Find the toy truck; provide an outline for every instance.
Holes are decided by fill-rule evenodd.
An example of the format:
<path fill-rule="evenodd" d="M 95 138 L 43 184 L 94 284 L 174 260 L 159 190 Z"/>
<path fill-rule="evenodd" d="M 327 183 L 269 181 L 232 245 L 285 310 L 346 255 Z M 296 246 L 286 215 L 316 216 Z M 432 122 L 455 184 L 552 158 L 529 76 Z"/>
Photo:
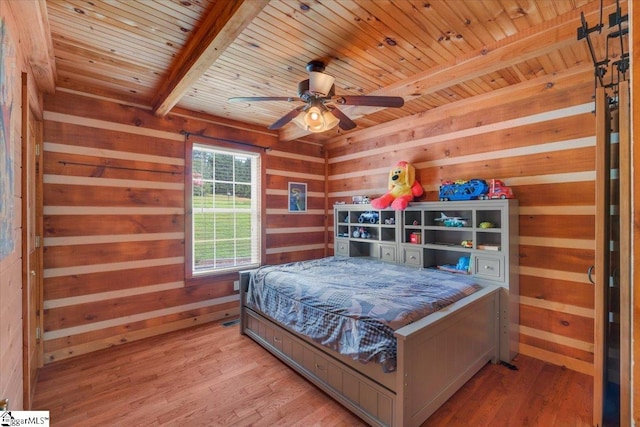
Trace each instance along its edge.
<path fill-rule="evenodd" d="M 467 181 L 445 181 L 440 185 L 439 194 L 439 199 L 442 201 L 450 201 L 469 200 L 480 199 L 488 190 L 488 185 L 484 180 L 478 179 L 471 179 Z"/>
<path fill-rule="evenodd" d="M 514 198 L 513 192 L 511 188 L 505 185 L 501 180 L 495 179 L 491 179 L 488 184 L 487 193 L 480 198 L 485 199 L 510 199 Z"/>

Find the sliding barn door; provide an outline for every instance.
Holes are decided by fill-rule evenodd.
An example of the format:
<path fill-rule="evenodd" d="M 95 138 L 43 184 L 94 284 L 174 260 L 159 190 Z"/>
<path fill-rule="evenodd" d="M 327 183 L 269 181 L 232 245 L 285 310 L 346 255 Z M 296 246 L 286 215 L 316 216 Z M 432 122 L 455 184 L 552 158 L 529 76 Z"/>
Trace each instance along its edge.
<path fill-rule="evenodd" d="M 594 426 L 629 426 L 630 414 L 630 300 L 631 286 L 630 243 L 631 233 L 630 178 L 631 166 L 630 157 L 629 112 L 629 82 L 622 82 L 614 96 L 608 96 L 603 87 L 596 90 L 596 247 L 595 273 L 590 276 L 595 285 L 594 352 Z"/>
<path fill-rule="evenodd" d="M 618 316 L 619 320 L 619 368 L 620 418 L 620 426 L 625 427 L 630 426 L 631 414 L 631 402 L 632 396 L 631 387 L 632 355 L 630 338 L 632 333 L 632 262 L 631 257 L 632 243 L 632 179 L 631 124 L 630 113 L 631 115 L 630 90 L 629 80 L 619 84 L 618 128 L 619 140 L 618 154 L 619 210 L 619 271 L 616 282 L 619 292 L 618 298 L 619 306 Z"/>
<path fill-rule="evenodd" d="M 595 273 L 591 279 L 595 287 L 594 314 L 594 409 L 593 426 L 602 426 L 604 403 L 606 396 L 606 365 L 608 339 L 606 325 L 608 317 L 607 313 L 610 263 L 609 257 L 610 209 L 610 159 L 611 153 L 609 140 L 610 132 L 610 120 L 611 116 L 606 93 L 603 87 L 596 90 L 596 219 L 595 242 L 596 247 L 595 268 Z"/>

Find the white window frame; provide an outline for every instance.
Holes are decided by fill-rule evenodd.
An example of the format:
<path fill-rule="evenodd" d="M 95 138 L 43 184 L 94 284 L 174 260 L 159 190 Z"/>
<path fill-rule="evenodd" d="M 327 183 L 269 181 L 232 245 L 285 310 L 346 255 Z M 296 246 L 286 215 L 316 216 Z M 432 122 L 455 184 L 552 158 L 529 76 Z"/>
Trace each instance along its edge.
<path fill-rule="evenodd" d="M 234 149 L 198 142 L 190 144 L 187 152 L 189 164 L 189 177 L 184 181 L 189 184 L 185 187 L 188 202 L 187 207 L 190 213 L 187 217 L 188 236 L 187 241 L 187 276 L 193 278 L 208 275 L 230 273 L 252 268 L 259 267 L 262 257 L 261 207 L 262 189 L 261 155 L 251 150 Z M 251 195 L 249 208 L 212 207 L 214 213 L 251 213 L 251 228 L 249 240 L 249 262 L 240 261 L 245 257 L 235 251 L 229 266 L 229 258 L 223 265 L 216 262 L 209 268 L 196 267 L 196 248 L 199 242 L 206 240 L 197 237 L 195 227 L 196 223 L 195 219 L 196 215 L 203 213 L 204 208 L 195 204 L 194 189 L 194 182 L 199 181 L 211 183 L 223 183 L 214 179 L 198 178 L 198 174 L 203 171 L 198 171 L 197 165 L 193 165 L 193 155 L 196 150 L 206 152 L 216 153 L 238 157 L 252 158 L 251 179 Z M 233 187 L 237 184 L 245 185 L 247 182 L 236 182 L 235 178 L 231 181 L 223 181 Z M 210 237 L 214 246 L 216 243 L 216 235 Z M 237 250 L 237 245 L 234 245 L 234 250 Z M 245 238 L 237 238 L 238 241 Z M 233 193 L 231 197 L 235 200 Z M 236 240 L 235 236 L 232 240 Z"/>

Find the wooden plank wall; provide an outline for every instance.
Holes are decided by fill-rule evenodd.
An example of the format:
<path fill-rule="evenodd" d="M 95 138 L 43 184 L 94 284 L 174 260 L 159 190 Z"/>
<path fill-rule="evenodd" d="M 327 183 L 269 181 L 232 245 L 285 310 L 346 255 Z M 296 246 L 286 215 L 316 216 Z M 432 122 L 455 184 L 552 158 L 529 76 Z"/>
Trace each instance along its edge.
<path fill-rule="evenodd" d="M 145 110 L 63 92 L 45 98 L 44 149 L 44 316 L 45 363 L 204 322 L 238 314 L 238 294 L 232 290 L 236 274 L 189 282 L 185 277 L 184 137 L 180 130 L 227 139 L 243 141 L 274 148 L 264 156 L 267 175 L 267 257 L 271 262 L 311 258 L 324 251 L 324 211 L 320 202 L 324 200 L 324 158 L 319 147 L 303 144 L 303 157 L 292 155 L 302 145 L 279 145 L 273 135 L 223 126 L 192 117 L 173 115 L 161 120 Z M 308 184 L 311 194 L 309 214 L 287 214 L 287 182 L 289 178 Z"/>
<path fill-rule="evenodd" d="M 267 153 L 268 160 L 266 200 L 267 223 L 266 232 L 266 263 L 275 264 L 323 257 L 327 253 L 326 236 L 327 232 L 325 202 L 326 169 L 323 147 L 319 145 L 302 144 L 298 141 L 282 142 Z M 307 211 L 298 213 L 288 212 L 288 182 L 298 182 L 307 184 Z"/>
<path fill-rule="evenodd" d="M 635 285 L 640 283 L 640 208 L 640 184 L 640 167 L 640 146 L 635 146 L 635 141 L 640 142 L 640 126 L 636 125 L 640 122 L 640 105 L 637 101 L 640 97 L 639 83 L 640 79 L 640 67 L 633 65 L 630 85 L 631 93 L 631 143 L 632 157 L 630 161 L 632 166 L 631 170 L 632 192 L 631 196 L 632 214 L 632 234 L 631 239 L 632 251 L 630 255 L 631 273 L 631 301 L 629 301 L 631 314 L 631 323 L 630 327 L 632 332 L 630 338 L 632 370 L 630 374 L 632 379 L 631 386 L 631 396 L 632 420 L 636 425 L 640 425 L 640 328 L 638 324 L 640 320 L 640 293 Z M 631 53 L 631 60 L 633 64 L 640 56 L 640 5 L 636 2 L 629 2 Z"/>
<path fill-rule="evenodd" d="M 3 97 L 6 103 L 2 107 L 3 122 L 9 119 L 0 141 L 2 153 L 0 166 L 3 170 L 1 198 L 2 210 L 2 249 L 0 253 L 0 344 L 0 398 L 8 398 L 12 407 L 22 407 L 22 285 L 22 267 L 21 240 L 22 234 L 21 201 L 21 79 L 19 71 L 21 67 L 12 68 L 8 58 L 15 58 L 17 41 L 8 22 L 1 17 L 7 16 L 5 10 L 1 10 L 0 21 L 0 30 L 3 54 L 7 59 L 5 71 L 9 74 L 2 83 Z"/>
<path fill-rule="evenodd" d="M 23 409 L 23 365 L 22 350 L 23 346 L 22 297 L 22 247 L 23 219 L 21 214 L 23 197 L 22 190 L 22 122 L 21 118 L 23 105 L 21 73 L 29 73 L 26 58 L 27 53 L 22 50 L 17 22 L 6 2 L 0 2 L 0 48 L 4 60 L 1 86 L 3 103 L 0 113 L 6 127 L 0 137 L 0 170 L 3 174 L 0 178 L 0 201 L 1 221 L 7 221 L 7 228 L 1 227 L 0 234 L 2 249 L 0 249 L 0 398 L 8 398 L 10 409 Z M 29 89 L 28 98 L 38 100 L 34 90 Z M 28 74 L 30 88 L 34 86 L 32 77 Z M 37 110 L 40 106 L 35 102 L 33 108 Z"/>
<path fill-rule="evenodd" d="M 349 201 L 352 195 L 378 196 L 386 191 L 388 171 L 399 160 L 408 160 L 417 168 L 417 176 L 426 191 L 422 201 L 437 201 L 440 180 L 500 178 L 513 188 L 520 205 L 520 353 L 591 374 L 593 367 L 593 288 L 587 279 L 586 271 L 594 261 L 595 190 L 595 131 L 592 96 L 594 92 L 592 67 L 584 65 L 557 76 L 536 79 L 487 95 L 478 96 L 469 101 L 451 104 L 387 125 L 361 131 L 335 140 L 328 147 L 328 196 L 330 205 L 337 201 Z"/>

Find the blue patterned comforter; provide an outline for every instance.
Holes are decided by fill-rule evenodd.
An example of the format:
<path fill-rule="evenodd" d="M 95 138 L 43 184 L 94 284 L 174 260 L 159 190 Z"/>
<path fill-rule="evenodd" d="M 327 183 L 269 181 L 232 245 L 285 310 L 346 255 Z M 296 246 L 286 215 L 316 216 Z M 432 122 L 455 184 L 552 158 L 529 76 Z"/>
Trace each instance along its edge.
<path fill-rule="evenodd" d="M 380 363 L 385 372 L 394 371 L 396 366 L 396 341 L 394 331 L 481 289 L 470 277 L 432 270 L 423 270 L 361 258 L 329 257 L 328 258 L 261 267 L 251 275 L 246 303 L 292 330 L 308 337 L 314 341 L 359 361 Z"/>

